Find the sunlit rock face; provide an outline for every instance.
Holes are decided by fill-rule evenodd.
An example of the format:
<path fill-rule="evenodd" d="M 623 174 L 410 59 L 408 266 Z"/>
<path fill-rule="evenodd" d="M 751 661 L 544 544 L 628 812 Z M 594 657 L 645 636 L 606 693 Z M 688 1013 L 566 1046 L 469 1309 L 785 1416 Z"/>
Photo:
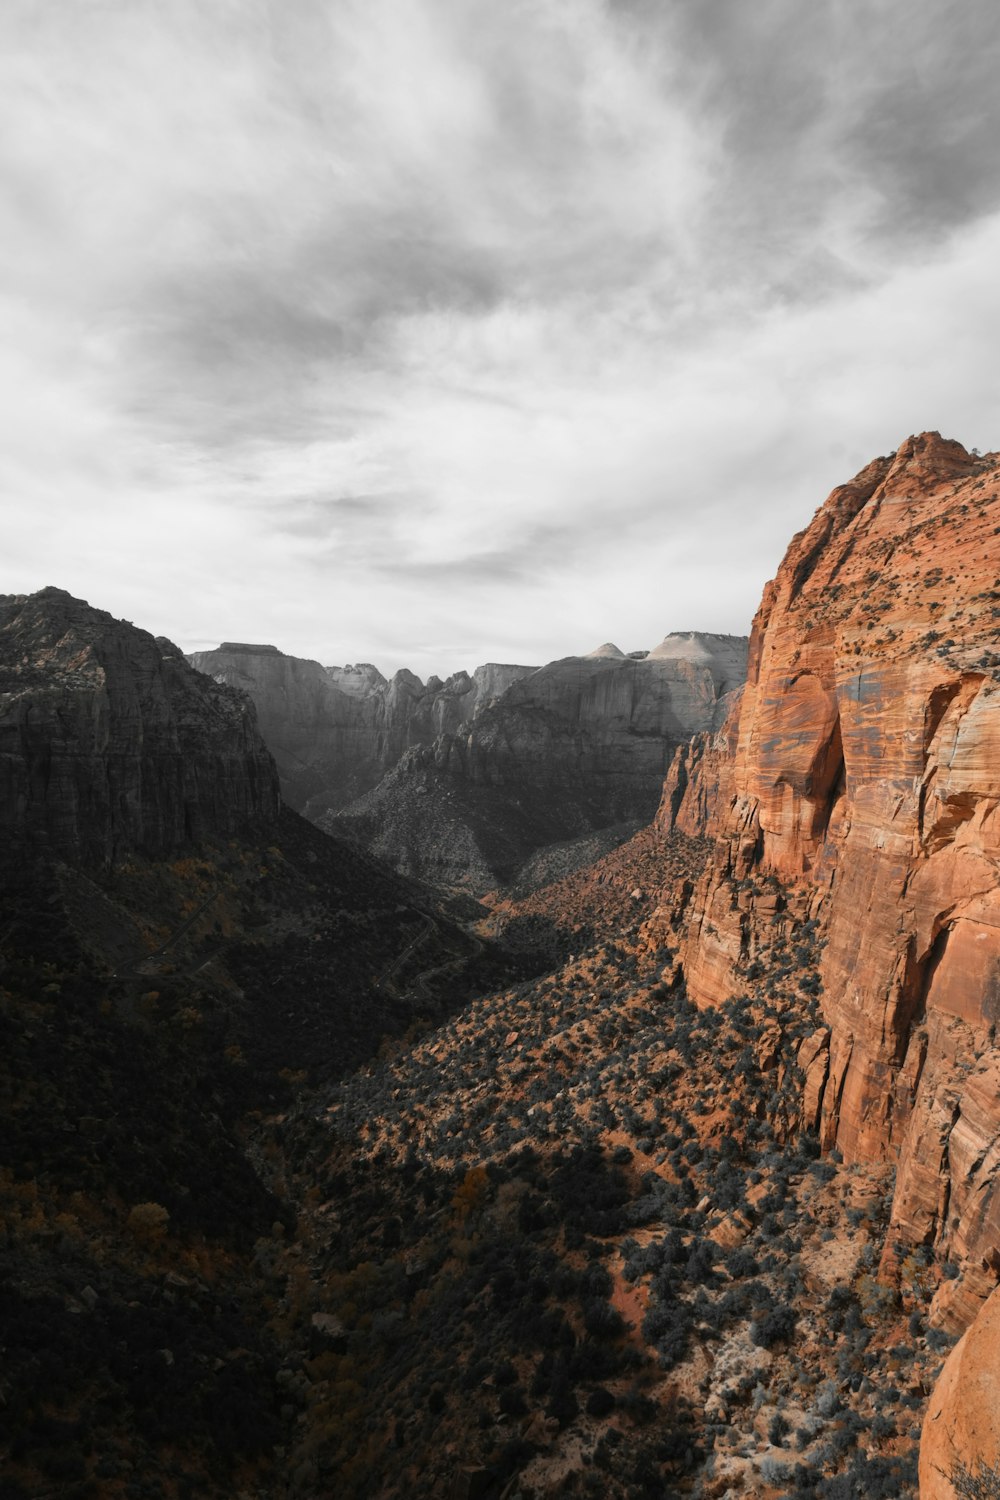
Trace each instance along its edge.
<path fill-rule="evenodd" d="M 101 868 L 134 851 L 158 856 L 204 837 L 270 829 L 276 822 L 280 804 L 275 766 L 258 732 L 253 707 L 245 698 L 191 670 L 178 648 L 57 589 L 48 588 L 29 596 L 0 596 L 0 818 L 6 855 L 43 850 Z"/>
<path fill-rule="evenodd" d="M 929 433 L 908 439 L 894 455 L 877 459 L 831 496 L 792 543 L 754 621 L 747 683 L 738 712 L 722 733 L 674 764 L 659 816 L 718 835 L 715 864 L 699 892 L 684 968 L 697 1003 L 714 1004 L 738 988 L 741 967 L 769 917 L 740 902 L 738 884 L 752 873 L 777 876 L 820 919 L 828 941 L 821 965 L 829 1046 L 825 1077 L 811 1076 L 823 1138 L 852 1160 L 899 1159 L 890 1243 L 935 1243 L 964 1269 L 938 1296 L 935 1316 L 952 1327 L 963 1327 L 997 1279 L 1000 1209 L 996 1170 L 1000 1157 L 1000 1054 L 994 1051 L 994 1030 L 1000 1009 L 1000 462 Z"/>
<path fill-rule="evenodd" d="M 1000 1292 L 994 1292 L 948 1357 L 930 1399 L 922 1429 L 919 1464 L 919 1500 L 959 1500 L 952 1476 L 963 1471 L 971 1476 L 1000 1466 Z"/>
<path fill-rule="evenodd" d="M 433 676 L 426 684 L 405 668 L 387 680 L 371 663 L 324 667 L 318 662 L 286 655 L 274 646 L 224 642 L 217 650 L 192 654 L 188 659 L 197 670 L 248 693 L 256 705 L 261 731 L 278 764 L 283 795 L 290 805 L 314 819 L 339 808 L 376 784 L 411 746 L 429 743 L 440 735 L 456 731 L 521 677 L 535 670 L 531 667 L 493 663 L 477 668 L 475 673 L 460 672 L 443 681 Z"/>

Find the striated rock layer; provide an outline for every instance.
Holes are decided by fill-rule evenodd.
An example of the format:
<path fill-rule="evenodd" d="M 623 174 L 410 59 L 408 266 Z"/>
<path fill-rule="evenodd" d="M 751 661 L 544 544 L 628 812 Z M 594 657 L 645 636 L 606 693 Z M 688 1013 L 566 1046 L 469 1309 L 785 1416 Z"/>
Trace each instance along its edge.
<path fill-rule="evenodd" d="M 188 659 L 197 670 L 248 693 L 255 703 L 261 732 L 277 763 L 284 797 L 293 808 L 316 820 L 373 787 L 411 746 L 430 743 L 440 735 L 456 731 L 534 667 L 492 663 L 477 668 L 474 674 L 460 672 L 443 681 L 433 676 L 425 685 L 414 673 L 401 669 L 389 681 L 371 664 L 323 667 L 319 662 L 286 655 L 272 645 L 223 643 L 217 650 L 192 654 Z"/>
<path fill-rule="evenodd" d="M 42 850 L 95 866 L 106 866 L 133 850 L 156 856 L 210 834 L 229 836 L 251 826 L 261 833 L 276 825 L 280 804 L 275 766 L 257 730 L 253 707 L 244 697 L 190 669 L 178 648 L 53 587 L 29 596 L 0 596 L 0 823 L 6 855 Z"/>
<path fill-rule="evenodd" d="M 726 999 L 765 942 L 777 901 L 787 900 L 818 920 L 827 940 L 821 965 L 825 1030 L 809 1042 L 809 1099 L 824 1140 L 852 1161 L 896 1160 L 898 1169 L 889 1245 L 933 1244 L 962 1270 L 937 1293 L 934 1316 L 952 1329 L 966 1325 L 1000 1273 L 1000 1052 L 994 1048 L 1000 986 L 1000 457 L 970 455 L 961 445 L 929 433 L 908 439 L 894 455 L 877 459 L 832 494 L 791 546 L 753 622 L 747 688 L 722 735 L 683 751 L 673 765 L 660 812 L 664 825 L 717 835 L 715 860 L 696 897 L 685 962 L 689 991 L 701 1006 Z"/>
<path fill-rule="evenodd" d="M 483 892 L 513 878 L 535 849 L 622 822 L 653 817 L 674 747 L 699 731 L 720 727 L 745 674 L 747 641 L 743 637 L 687 632 L 669 635 L 654 651 L 626 656 L 610 642 L 586 656 L 561 659 L 522 677 L 459 730 L 440 735 L 431 745 L 409 751 L 378 787 L 346 808 L 334 826 L 348 827 L 366 846 L 407 874 Z"/>

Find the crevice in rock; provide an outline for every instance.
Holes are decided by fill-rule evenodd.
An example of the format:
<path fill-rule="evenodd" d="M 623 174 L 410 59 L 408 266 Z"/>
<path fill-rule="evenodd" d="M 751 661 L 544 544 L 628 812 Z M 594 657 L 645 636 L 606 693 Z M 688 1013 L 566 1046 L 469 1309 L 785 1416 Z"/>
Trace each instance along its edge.
<path fill-rule="evenodd" d="M 962 679 L 958 678 L 949 682 L 940 684 L 931 690 L 924 713 L 923 736 L 923 748 L 925 763 L 940 725 L 948 709 L 962 686 Z"/>
<path fill-rule="evenodd" d="M 839 1077 L 836 1083 L 835 1096 L 826 1119 L 826 1126 L 822 1133 L 824 1145 L 831 1147 L 835 1145 L 838 1139 L 842 1101 L 853 1054 L 854 1038 L 852 1034 L 845 1039 L 845 1054 Z M 833 1076 L 832 1055 L 824 1088 L 824 1099 L 829 1090 L 829 1084 Z"/>
<path fill-rule="evenodd" d="M 898 1001 L 893 1014 L 892 1029 L 896 1039 L 895 1051 L 897 1060 L 901 1063 L 905 1059 L 913 1029 L 926 1023 L 927 999 L 936 973 L 943 959 L 951 924 L 947 922 L 940 926 L 934 934 L 929 948 L 922 956 L 916 953 L 915 938 L 911 936 L 908 943 Z"/>
<path fill-rule="evenodd" d="M 819 836 L 825 836 L 831 822 L 835 808 L 846 794 L 846 765 L 843 752 L 839 717 L 830 741 L 830 754 L 833 761 L 833 768 L 828 781 L 826 793 L 822 808 L 822 820 L 817 832 Z"/>

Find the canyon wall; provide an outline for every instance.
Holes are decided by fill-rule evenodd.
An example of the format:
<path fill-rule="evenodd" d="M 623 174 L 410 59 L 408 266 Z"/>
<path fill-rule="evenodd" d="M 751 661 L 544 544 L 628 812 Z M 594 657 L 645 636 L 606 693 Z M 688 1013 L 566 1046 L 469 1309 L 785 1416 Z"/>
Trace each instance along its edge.
<path fill-rule="evenodd" d="M 324 826 L 348 832 L 396 868 L 414 876 L 482 893 L 511 879 L 535 850 L 617 824 L 648 822 L 655 813 L 674 748 L 696 733 L 721 727 L 745 675 L 747 638 L 681 631 L 670 635 L 652 651 L 627 655 L 609 643 L 586 656 L 561 659 L 522 677 L 460 729 L 440 735 L 432 744 L 409 750 L 389 776 Z"/>
<path fill-rule="evenodd" d="M 190 669 L 178 648 L 57 589 L 48 588 L 29 596 L 0 596 L 0 824 L 7 858 L 42 850 L 100 868 L 135 850 L 156 856 L 208 835 L 231 835 L 250 827 L 262 832 L 276 825 L 280 803 L 275 767 L 258 732 L 252 706 L 244 697 Z"/>
<path fill-rule="evenodd" d="M 444 681 L 432 676 L 426 684 L 405 668 L 388 680 L 371 664 L 323 667 L 319 662 L 287 655 L 272 645 L 224 643 L 216 650 L 192 654 L 188 659 L 197 670 L 249 694 L 256 707 L 261 732 L 277 763 L 283 796 L 292 807 L 314 820 L 340 808 L 378 783 L 409 747 L 432 742 L 440 735 L 456 731 L 534 667 L 493 663 L 478 667 L 473 675 L 462 671 Z"/>
<path fill-rule="evenodd" d="M 689 990 L 698 1005 L 712 1005 L 738 990 L 748 966 L 765 949 L 779 881 L 781 897 L 817 920 L 826 943 L 821 965 L 824 1033 L 810 1041 L 810 1095 L 823 1140 L 851 1161 L 896 1160 L 898 1169 L 888 1251 L 931 1243 L 961 1271 L 940 1285 L 933 1316 L 951 1329 L 965 1326 L 1000 1275 L 1000 1052 L 994 1046 L 1000 990 L 1000 458 L 971 455 L 958 444 L 926 432 L 874 462 L 832 493 L 806 530 L 795 537 L 754 621 L 747 682 L 739 709 L 723 733 L 734 752 L 728 762 L 706 742 L 675 763 L 659 815 L 666 826 L 698 826 L 716 835 L 716 858 L 697 892 L 684 962 Z"/>

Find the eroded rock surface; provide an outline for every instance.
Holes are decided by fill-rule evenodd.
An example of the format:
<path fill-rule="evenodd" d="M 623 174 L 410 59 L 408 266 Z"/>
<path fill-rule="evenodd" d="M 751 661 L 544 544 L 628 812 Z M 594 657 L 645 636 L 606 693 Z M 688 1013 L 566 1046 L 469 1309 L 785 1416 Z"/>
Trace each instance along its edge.
<path fill-rule="evenodd" d="M 259 833 L 276 824 L 280 804 L 275 766 L 258 732 L 253 707 L 245 698 L 191 670 L 178 648 L 53 587 L 28 596 L 0 596 L 0 812 L 7 855 L 41 849 L 102 868 L 134 849 L 155 856 L 206 836 L 234 834 L 253 826 Z"/>
<path fill-rule="evenodd" d="M 818 921 L 827 941 L 821 967 L 828 1046 L 812 1045 L 806 1060 L 810 1100 L 827 1146 L 836 1144 L 850 1161 L 899 1161 L 889 1245 L 935 1244 L 963 1273 L 943 1284 L 934 1315 L 950 1328 L 963 1328 L 997 1280 L 1000 1239 L 1000 1063 L 993 1039 L 1000 1004 L 1000 457 L 971 455 L 959 444 L 925 432 L 834 491 L 806 530 L 794 538 L 775 580 L 768 585 L 752 631 L 748 679 L 740 709 L 726 730 L 736 749 L 722 776 L 707 742 L 676 762 L 660 816 L 689 832 L 714 831 L 718 840 L 713 867 L 698 891 L 685 961 L 689 990 L 700 1005 L 715 1004 L 737 990 L 779 904 L 789 900 Z M 761 897 L 760 878 L 771 876 L 776 889 Z"/>
<path fill-rule="evenodd" d="M 919 1467 L 921 1500 L 957 1500 L 958 1493 L 951 1479 L 958 1472 L 977 1477 L 980 1471 L 1000 1468 L 1000 1292 L 994 1292 L 950 1354 L 935 1387 L 923 1425 Z"/>
<path fill-rule="evenodd" d="M 564 658 L 522 677 L 458 731 L 442 734 L 431 745 L 411 750 L 379 786 L 343 810 L 343 822 L 368 847 L 402 871 L 445 884 L 463 884 L 480 893 L 512 879 L 533 850 L 620 822 L 652 819 L 662 794 L 664 776 L 675 748 L 698 732 L 720 728 L 745 674 L 746 638 L 687 632 L 669 636 L 654 651 L 626 656 L 609 643 L 586 656 Z"/>
<path fill-rule="evenodd" d="M 433 676 L 426 683 L 405 668 L 388 680 L 371 663 L 323 667 L 319 662 L 287 655 L 272 645 L 224 643 L 217 650 L 192 654 L 188 659 L 197 670 L 248 693 L 256 705 L 261 731 L 277 762 L 284 798 L 297 810 L 316 820 L 370 789 L 394 766 L 409 747 L 433 742 L 439 735 L 456 731 L 534 667 L 495 663 L 452 675 L 445 681 Z"/>

